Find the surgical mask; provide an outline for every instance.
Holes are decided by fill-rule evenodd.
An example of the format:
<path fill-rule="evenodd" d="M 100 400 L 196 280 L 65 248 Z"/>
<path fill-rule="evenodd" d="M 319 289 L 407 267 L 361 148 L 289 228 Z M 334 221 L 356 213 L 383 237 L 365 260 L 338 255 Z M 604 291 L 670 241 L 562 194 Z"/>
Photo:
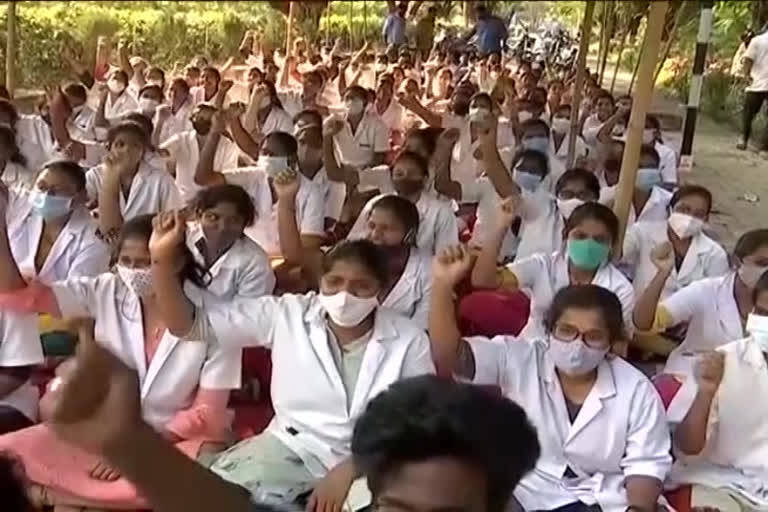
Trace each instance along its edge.
<path fill-rule="evenodd" d="M 270 177 L 274 177 L 281 172 L 289 169 L 287 157 L 283 156 L 274 156 L 260 155 L 255 166 L 264 172 Z"/>
<path fill-rule="evenodd" d="M 567 245 L 568 256 L 571 262 L 577 267 L 588 270 L 594 270 L 604 263 L 607 259 L 611 248 L 607 245 L 592 239 L 581 239 L 579 240 L 568 240 Z"/>
<path fill-rule="evenodd" d="M 552 121 L 552 131 L 559 133 L 567 133 L 570 128 L 570 119 L 566 118 L 556 117 Z"/>
<path fill-rule="evenodd" d="M 655 168 L 641 168 L 637 170 L 636 182 L 636 186 L 645 190 L 649 190 L 662 183 L 661 176 L 659 169 Z"/>
<path fill-rule="evenodd" d="M 268 108 L 271 105 L 272 101 L 270 96 L 263 96 L 260 100 L 258 105 L 258 109 L 261 110 Z"/>
<path fill-rule="evenodd" d="M 550 335 L 548 353 L 556 368 L 568 375 L 573 376 L 577 376 L 586 374 L 596 369 L 605 357 L 608 351 L 607 349 L 600 350 L 589 347 L 579 339 L 575 339 L 569 342 L 562 341 Z"/>
<path fill-rule="evenodd" d="M 110 92 L 114 94 L 120 94 L 126 89 L 126 85 L 120 81 L 116 79 L 111 79 L 107 81 L 107 86 Z"/>
<path fill-rule="evenodd" d="M 154 293 L 153 290 L 151 268 L 131 268 L 118 264 L 116 267 L 118 274 L 126 286 L 138 296 L 142 298 L 150 296 Z"/>
<path fill-rule="evenodd" d="M 668 225 L 677 236 L 682 239 L 689 238 L 697 235 L 702 232 L 705 224 L 701 219 L 685 214 L 677 212 L 672 212 L 668 220 Z"/>
<path fill-rule="evenodd" d="M 754 313 L 749 313 L 746 325 L 746 331 L 749 332 L 760 348 L 763 353 L 768 353 L 768 316 L 758 315 Z"/>
<path fill-rule="evenodd" d="M 513 181 L 523 190 L 530 192 L 534 192 L 539 186 L 542 180 L 540 176 L 536 174 L 519 169 L 515 169 L 513 173 Z"/>
<path fill-rule="evenodd" d="M 28 199 L 31 206 L 44 220 L 49 220 L 61 217 L 68 214 L 71 211 L 73 198 L 64 196 L 54 196 L 36 189 L 32 189 L 29 194 Z"/>
<path fill-rule="evenodd" d="M 542 136 L 538 136 L 536 137 L 531 137 L 523 139 L 522 143 L 524 148 L 528 150 L 534 150 L 548 155 L 550 145 L 549 138 Z"/>
<path fill-rule="evenodd" d="M 520 123 L 522 123 L 529 120 L 533 118 L 533 114 L 529 111 L 525 110 L 518 112 L 518 119 Z"/>
<path fill-rule="evenodd" d="M 341 291 L 331 295 L 320 293 L 318 299 L 320 304 L 330 317 L 333 322 L 338 325 L 344 327 L 350 327 L 357 326 L 375 310 L 379 304 L 376 297 L 364 298 L 360 298 L 345 291 Z"/>
<path fill-rule="evenodd" d="M 738 271 L 738 275 L 743 284 L 752 290 L 756 285 L 758 281 L 765 272 L 768 271 L 768 267 L 755 265 L 750 263 L 742 263 L 742 264 Z"/>
<path fill-rule="evenodd" d="M 365 106 L 363 101 L 359 99 L 346 100 L 345 104 L 347 111 L 348 115 L 356 116 L 362 113 Z"/>
<path fill-rule="evenodd" d="M 655 130 L 651 129 L 645 129 L 643 132 L 643 143 L 646 144 L 652 144 L 655 140 Z"/>
<path fill-rule="evenodd" d="M 387 64 L 385 64 L 380 62 L 375 65 L 375 72 L 378 73 L 382 73 L 386 72 L 387 68 L 388 68 Z"/>
<path fill-rule="evenodd" d="M 469 112 L 469 118 L 470 122 L 480 123 L 481 122 L 485 122 L 488 118 L 490 114 L 489 110 L 485 108 L 471 108 Z"/>
<path fill-rule="evenodd" d="M 561 214 L 566 220 L 570 217 L 574 210 L 586 202 L 582 200 L 577 198 L 573 198 L 569 199 L 557 199 L 557 207 Z"/>
<path fill-rule="evenodd" d="M 159 101 L 149 98 L 141 98 L 139 101 L 139 108 L 143 113 L 151 116 L 154 115 L 156 110 L 159 105 Z"/>

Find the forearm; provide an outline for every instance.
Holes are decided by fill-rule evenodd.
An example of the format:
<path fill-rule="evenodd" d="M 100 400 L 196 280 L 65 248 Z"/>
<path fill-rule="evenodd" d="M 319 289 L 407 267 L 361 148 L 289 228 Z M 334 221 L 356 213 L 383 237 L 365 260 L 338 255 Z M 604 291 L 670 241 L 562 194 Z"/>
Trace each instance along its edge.
<path fill-rule="evenodd" d="M 3 263 L 0 267 L 0 291 L 6 292 L 24 288 L 26 284 L 19 271 L 11 250 L 8 238 L 7 227 L 4 219 L 0 219 L 0 259 Z"/>
<path fill-rule="evenodd" d="M 441 116 L 425 108 L 421 103 L 417 101 L 412 101 L 414 102 L 409 102 L 407 108 L 420 117 L 429 125 L 433 127 L 442 128 L 442 120 Z"/>
<path fill-rule="evenodd" d="M 662 491 L 662 482 L 656 478 L 648 476 L 641 476 L 640 475 L 627 477 L 625 485 L 627 496 L 628 506 L 640 508 L 644 511 L 653 512 L 657 509 L 657 505 L 659 497 Z"/>
<path fill-rule="evenodd" d="M 212 131 L 206 138 L 205 142 L 201 151 L 195 173 L 195 184 L 202 186 L 206 186 L 214 184 L 218 182 L 217 178 L 217 174 L 214 169 L 214 165 L 215 157 L 221 136 L 221 133 Z"/>
<path fill-rule="evenodd" d="M 127 53 L 124 47 L 119 47 L 118 52 L 118 58 L 120 69 L 124 71 L 127 75 L 129 80 L 134 77 L 134 70 L 131 64 Z"/>
<path fill-rule="evenodd" d="M 649 330 L 652 328 L 659 300 L 669 274 L 668 272 L 658 271 L 636 303 L 633 313 L 633 320 L 636 328 L 640 330 Z"/>
<path fill-rule="evenodd" d="M 456 316 L 454 300 L 454 290 L 451 285 L 436 279 L 432 287 L 431 306 L 429 317 L 429 329 L 432 352 L 436 368 L 440 375 L 452 375 L 458 361 L 458 348 L 461 337 L 456 321 Z"/>
<path fill-rule="evenodd" d="M 152 137 L 152 143 L 155 148 L 159 147 L 161 142 L 160 138 L 166 122 L 166 118 L 160 118 L 155 126 L 153 130 Z"/>
<path fill-rule="evenodd" d="M 520 194 L 520 188 L 512 179 L 498 152 L 494 139 L 493 144 L 483 144 L 481 148 L 482 156 L 482 160 L 489 178 L 497 193 L 500 197 L 505 198 Z"/>
<path fill-rule="evenodd" d="M 195 310 L 194 306 L 185 295 L 182 283 L 175 270 L 176 265 L 175 261 L 153 260 L 151 269 L 152 273 L 153 285 L 157 300 L 159 312 L 168 330 L 174 335 L 178 337 L 186 336 L 191 330 L 194 324 L 195 316 Z"/>
<path fill-rule="evenodd" d="M 462 187 L 459 182 L 452 180 L 450 169 L 451 155 L 452 147 L 438 147 L 430 163 L 430 172 L 435 178 L 434 184 L 436 191 L 457 201 L 461 201 L 463 193 Z"/>
<path fill-rule="evenodd" d="M 236 485 L 228 483 L 185 455 L 146 424 L 142 424 L 139 428 L 130 430 L 128 437 L 106 450 L 105 455 L 108 462 L 137 487 L 156 512 L 208 512 L 212 510 L 225 510 L 229 512 L 248 512 L 253 508 L 246 491 Z M 169 480 L 168 475 L 174 475 Z"/>
<path fill-rule="evenodd" d="M 281 252 L 286 262 L 292 264 L 300 266 L 303 265 L 303 250 L 300 235 L 296 221 L 295 201 L 285 201 L 280 199 L 278 203 L 278 230 Z"/>
<path fill-rule="evenodd" d="M 327 176 L 330 181 L 345 183 L 347 181 L 346 176 L 343 170 L 339 165 L 335 155 L 334 144 L 334 138 L 326 135 L 323 139 L 323 163 Z"/>
<path fill-rule="evenodd" d="M 498 288 L 500 284 L 498 279 L 497 266 L 498 256 L 508 229 L 505 226 L 504 230 L 500 228 L 493 231 L 487 240 L 483 241 L 482 248 L 479 256 L 472 271 L 471 278 L 472 285 L 477 288 L 485 288 L 494 289 Z"/>
<path fill-rule="evenodd" d="M 108 169 L 102 186 L 98 194 L 99 229 L 102 235 L 108 239 L 114 239 L 124 223 L 120 209 L 120 182 L 116 172 Z"/>
<path fill-rule="evenodd" d="M 676 429 L 674 433 L 674 439 L 677 446 L 682 452 L 688 455 L 698 455 L 704 448 L 706 443 L 707 433 L 707 428 L 712 404 L 714 397 L 714 393 L 703 390 L 699 388 L 693 403 L 684 419 Z"/>
<path fill-rule="evenodd" d="M 239 118 L 233 118 L 230 123 L 230 131 L 233 139 L 240 149 L 254 159 L 258 159 L 260 151 L 260 144 L 255 140 L 250 135 L 243 126 Z"/>
<path fill-rule="evenodd" d="M 618 122 L 621 116 L 617 114 L 615 114 L 604 123 L 598 132 L 597 137 L 598 141 L 602 143 L 607 143 L 611 142 L 612 132 L 615 126 Z"/>

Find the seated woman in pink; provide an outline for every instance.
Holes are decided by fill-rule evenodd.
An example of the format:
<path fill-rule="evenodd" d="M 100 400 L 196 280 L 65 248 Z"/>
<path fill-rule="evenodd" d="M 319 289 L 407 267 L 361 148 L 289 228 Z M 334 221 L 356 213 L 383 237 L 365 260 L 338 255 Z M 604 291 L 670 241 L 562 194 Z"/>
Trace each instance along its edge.
<path fill-rule="evenodd" d="M 115 271 L 94 277 L 78 277 L 56 282 L 48 286 L 35 282 L 25 286 L 5 245 L 0 238 L 0 265 L 6 269 L 0 272 L 0 307 L 28 312 L 47 312 L 57 316 L 95 318 L 95 335 L 97 340 L 138 373 L 142 411 L 144 420 L 175 443 L 180 450 L 192 457 L 196 456 L 205 441 L 220 442 L 227 438 L 231 418 L 226 409 L 230 389 L 240 386 L 240 350 L 223 350 L 216 345 L 183 342 L 168 332 L 159 315 L 152 285 L 148 244 L 152 229 L 151 216 L 139 216 L 123 224 L 117 246 Z M 0 450 L 15 453 L 22 461 L 29 480 L 41 489 L 40 500 L 44 505 L 132 509 L 146 507 L 146 503 L 132 485 L 97 457 L 59 441 L 44 424 L 0 436 Z M 182 278 L 204 288 L 206 274 L 197 266 L 188 252 L 179 261 Z M 47 415 L 44 396 L 41 414 L 44 420 Z"/>

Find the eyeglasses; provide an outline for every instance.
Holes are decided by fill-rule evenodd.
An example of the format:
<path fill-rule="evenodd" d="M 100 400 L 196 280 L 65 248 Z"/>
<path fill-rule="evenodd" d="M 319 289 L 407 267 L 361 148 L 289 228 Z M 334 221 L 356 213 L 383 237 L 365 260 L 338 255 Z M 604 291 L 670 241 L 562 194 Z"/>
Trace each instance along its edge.
<path fill-rule="evenodd" d="M 577 327 L 563 323 L 559 323 L 554 326 L 553 334 L 558 340 L 569 342 L 579 338 L 590 348 L 601 349 L 608 347 L 610 344 L 610 336 L 608 332 L 600 329 L 593 329 L 581 332 Z"/>

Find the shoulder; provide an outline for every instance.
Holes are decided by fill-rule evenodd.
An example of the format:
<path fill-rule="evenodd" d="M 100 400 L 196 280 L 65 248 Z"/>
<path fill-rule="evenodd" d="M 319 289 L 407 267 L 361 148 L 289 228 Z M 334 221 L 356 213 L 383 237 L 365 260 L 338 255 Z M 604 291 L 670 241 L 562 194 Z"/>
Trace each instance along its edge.
<path fill-rule="evenodd" d="M 700 237 L 699 242 L 701 245 L 711 256 L 727 258 L 728 257 L 727 253 L 720 243 L 719 243 L 703 232 Z"/>
<path fill-rule="evenodd" d="M 374 331 L 385 332 L 390 331 L 389 342 L 396 345 L 409 345 L 415 342 L 420 342 L 429 343 L 429 340 L 423 328 L 409 318 L 402 314 L 389 309 L 390 308 L 377 308 L 376 317 L 377 326 Z M 383 323 L 384 329 L 380 328 Z"/>
<path fill-rule="evenodd" d="M 618 356 L 612 356 L 606 360 L 610 368 L 613 375 L 617 395 L 625 394 L 632 395 L 642 394 L 657 395 L 653 384 L 646 375 L 622 358 Z"/>
<path fill-rule="evenodd" d="M 236 257 L 244 262 L 246 267 L 269 267 L 269 256 L 259 243 L 244 235 L 234 243 L 231 249 Z"/>

